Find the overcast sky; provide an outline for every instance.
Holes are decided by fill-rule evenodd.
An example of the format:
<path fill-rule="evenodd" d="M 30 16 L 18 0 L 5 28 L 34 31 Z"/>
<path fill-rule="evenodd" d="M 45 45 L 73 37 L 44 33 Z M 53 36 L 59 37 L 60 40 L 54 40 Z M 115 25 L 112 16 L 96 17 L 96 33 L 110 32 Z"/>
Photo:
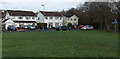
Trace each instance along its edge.
<path fill-rule="evenodd" d="M 89 2 L 87 1 L 95 2 L 99 1 L 98 2 L 104 1 L 102 2 L 107 1 L 120 1 L 120 0 L 0 0 L 0 9 L 3 9 L 8 10 L 9 9 L 14 10 L 18 9 L 16 10 L 27 10 L 36 11 L 36 12 L 44 9 L 43 8 L 41 5 L 44 4 L 45 8 L 45 11 L 60 11 L 64 9 L 65 10 L 67 10 L 71 8 L 76 8 L 79 4 L 83 4 L 85 1 Z"/>
<path fill-rule="evenodd" d="M 20 10 L 29 10 L 36 11 L 43 10 L 43 7 L 40 5 L 44 4 L 46 12 L 47 11 L 60 11 L 64 9 L 65 10 L 67 10 L 71 8 L 76 8 L 80 3 L 84 3 L 84 0 L 0 0 L 0 9 L 6 9 L 17 10 L 15 9 Z"/>

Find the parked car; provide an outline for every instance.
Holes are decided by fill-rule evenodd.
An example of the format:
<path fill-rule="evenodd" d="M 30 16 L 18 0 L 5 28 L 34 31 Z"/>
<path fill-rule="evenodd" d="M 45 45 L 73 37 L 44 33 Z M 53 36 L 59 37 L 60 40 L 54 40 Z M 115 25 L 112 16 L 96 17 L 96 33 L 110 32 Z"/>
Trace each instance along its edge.
<path fill-rule="evenodd" d="M 86 25 L 80 25 L 76 27 L 79 28 L 80 28 L 80 29 Z"/>
<path fill-rule="evenodd" d="M 8 28 L 8 30 L 12 31 L 16 31 L 18 29 L 13 25 L 9 25 Z"/>
<path fill-rule="evenodd" d="M 25 29 L 22 27 L 17 27 L 17 30 L 21 29 Z"/>
<path fill-rule="evenodd" d="M 91 25 L 85 25 L 85 26 L 80 29 L 83 30 L 92 30 L 93 28 L 93 26 Z"/>
<path fill-rule="evenodd" d="M 68 26 L 59 26 L 55 29 L 58 31 L 66 31 L 70 30 Z"/>
<path fill-rule="evenodd" d="M 27 25 L 23 28 L 31 30 L 35 30 L 36 28 L 36 26 L 34 25 Z"/>
<path fill-rule="evenodd" d="M 22 28 L 27 29 L 28 27 L 28 25 L 26 25 Z"/>

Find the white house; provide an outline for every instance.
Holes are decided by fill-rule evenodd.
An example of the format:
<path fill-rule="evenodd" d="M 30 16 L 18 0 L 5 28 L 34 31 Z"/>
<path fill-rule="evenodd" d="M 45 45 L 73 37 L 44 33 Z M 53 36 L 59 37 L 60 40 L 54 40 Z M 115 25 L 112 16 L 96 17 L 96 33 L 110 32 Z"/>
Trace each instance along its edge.
<path fill-rule="evenodd" d="M 13 25 L 17 27 L 22 27 L 26 25 L 37 25 L 36 21 L 37 17 L 35 13 L 31 11 L 27 11 L 15 10 L 7 10 L 5 13 L 5 20 L 4 18 L 3 23 L 5 23 L 5 29 L 6 27 L 6 30 L 9 25 Z"/>
<path fill-rule="evenodd" d="M 37 14 L 38 19 L 37 17 L 37 23 L 47 23 L 47 28 L 56 27 L 64 25 L 63 24 L 63 19 L 62 15 L 58 12 L 54 12 L 44 11 L 39 11 Z"/>
<path fill-rule="evenodd" d="M 0 29 L 3 29 L 2 28 L 2 10 L 0 10 Z M 1 31 L 2 30 L 0 30 L 0 31 Z"/>
<path fill-rule="evenodd" d="M 78 20 L 79 18 L 75 15 L 71 16 L 64 16 L 63 19 L 63 25 L 67 26 L 69 22 L 70 24 L 71 22 L 71 24 L 76 26 L 77 24 L 78 26 Z"/>

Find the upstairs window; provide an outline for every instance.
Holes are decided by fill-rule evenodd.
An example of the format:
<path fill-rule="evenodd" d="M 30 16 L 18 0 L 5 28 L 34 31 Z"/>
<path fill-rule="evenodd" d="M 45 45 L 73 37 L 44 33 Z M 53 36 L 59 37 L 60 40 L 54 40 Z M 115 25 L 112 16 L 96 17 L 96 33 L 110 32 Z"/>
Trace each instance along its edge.
<path fill-rule="evenodd" d="M 50 19 L 53 19 L 53 17 L 50 17 Z"/>
<path fill-rule="evenodd" d="M 18 17 L 18 19 L 23 19 L 23 17 Z"/>
<path fill-rule="evenodd" d="M 45 17 L 45 19 L 48 19 L 48 17 Z"/>
<path fill-rule="evenodd" d="M 32 17 L 33 21 L 35 18 L 36 17 Z"/>
<path fill-rule="evenodd" d="M 58 19 L 58 17 L 55 17 L 55 19 Z"/>
<path fill-rule="evenodd" d="M 60 20 L 62 20 L 62 17 L 60 17 Z"/>
<path fill-rule="evenodd" d="M 74 19 L 75 22 L 77 19 Z"/>
<path fill-rule="evenodd" d="M 38 17 L 38 20 L 40 20 L 40 17 Z"/>
<path fill-rule="evenodd" d="M 27 20 L 31 18 L 30 17 L 26 17 Z"/>

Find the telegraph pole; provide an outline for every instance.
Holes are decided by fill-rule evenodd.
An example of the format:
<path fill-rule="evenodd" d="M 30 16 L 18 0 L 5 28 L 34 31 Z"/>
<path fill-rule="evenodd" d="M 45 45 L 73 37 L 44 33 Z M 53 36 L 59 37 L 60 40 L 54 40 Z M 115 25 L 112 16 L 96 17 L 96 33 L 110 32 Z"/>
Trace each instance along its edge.
<path fill-rule="evenodd" d="M 44 12 L 45 8 L 44 4 L 42 5 L 43 9 L 43 31 L 45 29 L 44 24 L 44 20 L 45 16 L 44 18 Z"/>

